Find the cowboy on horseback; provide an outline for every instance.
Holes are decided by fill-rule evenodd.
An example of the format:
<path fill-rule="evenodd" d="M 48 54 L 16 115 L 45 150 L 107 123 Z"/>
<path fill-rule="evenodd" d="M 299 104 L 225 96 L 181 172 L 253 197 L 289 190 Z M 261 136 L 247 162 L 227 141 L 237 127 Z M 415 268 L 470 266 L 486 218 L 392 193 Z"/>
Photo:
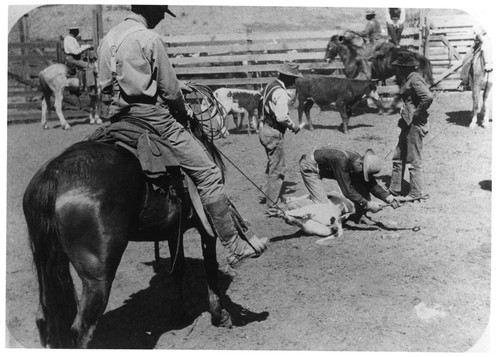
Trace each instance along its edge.
<path fill-rule="evenodd" d="M 181 87 L 168 57 L 165 45 L 160 35 L 152 31 L 163 19 L 165 13 L 175 17 L 166 5 L 131 5 L 132 13 L 120 24 L 111 29 L 101 42 L 98 52 L 100 83 L 103 93 L 109 93 L 112 98 L 110 106 L 110 121 L 119 121 L 123 114 L 151 125 L 160 135 L 159 145 L 162 152 L 168 152 L 175 157 L 182 169 L 196 185 L 204 208 L 216 234 L 220 239 L 227 252 L 227 260 L 230 266 L 234 268 L 248 258 L 260 256 L 267 248 L 268 238 L 258 238 L 251 230 L 243 231 L 236 225 L 231 210 L 231 204 L 225 193 L 222 173 L 215 163 L 187 128 L 187 124 L 191 119 L 192 111 L 187 105 L 181 91 Z"/>
<path fill-rule="evenodd" d="M 68 68 L 68 73 L 71 77 L 77 75 L 80 82 L 79 88 L 74 94 L 78 96 L 81 92 L 83 92 L 87 86 L 87 71 L 92 73 L 96 68 L 92 68 L 90 63 L 82 58 L 84 52 L 87 50 L 92 48 L 92 46 L 85 44 L 81 46 L 78 42 L 77 38 L 80 32 L 79 27 L 71 27 L 69 30 L 69 34 L 65 36 L 63 41 L 65 57 L 65 64 Z"/>
<path fill-rule="evenodd" d="M 85 44 L 81 46 L 78 42 L 77 37 L 79 33 L 79 27 L 71 27 L 69 30 L 69 34 L 64 37 L 64 43 L 63 41 L 65 56 L 65 62 L 67 66 L 71 69 L 75 69 L 77 67 L 84 70 L 88 68 L 89 63 L 81 58 L 84 51 L 91 48 L 93 46 Z"/>

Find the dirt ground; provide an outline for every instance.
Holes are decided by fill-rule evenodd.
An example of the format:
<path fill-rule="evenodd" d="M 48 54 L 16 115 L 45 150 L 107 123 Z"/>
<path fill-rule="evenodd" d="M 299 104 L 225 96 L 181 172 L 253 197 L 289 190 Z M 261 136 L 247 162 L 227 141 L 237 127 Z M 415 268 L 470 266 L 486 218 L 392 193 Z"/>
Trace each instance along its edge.
<path fill-rule="evenodd" d="M 227 190 L 233 201 L 258 234 L 270 237 L 272 243 L 268 252 L 259 259 L 250 261 L 236 272 L 220 267 L 220 281 L 225 306 L 231 314 L 235 325 L 230 329 L 212 327 L 207 309 L 206 289 L 199 236 L 193 230 L 185 235 L 188 270 L 185 281 L 185 304 L 190 315 L 189 322 L 182 324 L 173 321 L 172 280 L 166 267 L 155 274 L 151 265 L 154 259 L 152 243 L 130 243 L 118 271 L 107 309 L 96 331 L 92 347 L 128 349 L 289 350 L 463 352 L 474 346 L 484 333 L 490 318 L 491 250 L 491 182 L 492 128 L 471 130 L 465 127 L 471 106 L 470 92 L 437 94 L 430 111 L 431 130 L 424 142 L 425 187 L 431 198 L 423 203 L 408 204 L 396 210 L 389 208 L 372 215 L 373 219 L 395 228 L 421 227 L 421 231 L 374 229 L 370 227 L 349 225 L 330 248 L 314 244 L 318 237 L 307 236 L 278 218 L 266 218 L 257 189 L 229 164 Z M 43 131 L 38 123 L 8 126 L 6 316 L 10 347 L 40 348 L 34 320 L 37 307 L 37 287 L 21 204 L 24 190 L 33 175 L 43 163 L 95 129 L 83 120 L 73 120 L 73 130 L 65 132 L 53 121 L 51 130 Z M 306 193 L 298 169 L 299 156 L 322 146 L 332 144 L 362 152 L 371 147 L 386 163 L 380 179 L 381 184 L 389 184 L 391 151 L 396 144 L 398 115 L 378 116 L 373 108 L 361 108 L 351 120 L 351 135 L 346 135 L 336 130 L 341 118 L 335 110 L 321 111 L 316 106 L 312 112 L 316 130 L 286 135 L 287 168 L 285 196 L 298 196 Z M 264 180 L 265 155 L 257 136 L 233 132 L 232 136 L 217 142 L 222 152 L 259 186 Z M 168 259 L 167 245 L 162 244 L 162 255 Z M 333 181 L 326 181 L 329 188 L 338 189 Z M 223 262 L 223 251 L 219 245 L 219 262 Z M 297 121 L 297 113 L 293 110 L 292 118 Z"/>

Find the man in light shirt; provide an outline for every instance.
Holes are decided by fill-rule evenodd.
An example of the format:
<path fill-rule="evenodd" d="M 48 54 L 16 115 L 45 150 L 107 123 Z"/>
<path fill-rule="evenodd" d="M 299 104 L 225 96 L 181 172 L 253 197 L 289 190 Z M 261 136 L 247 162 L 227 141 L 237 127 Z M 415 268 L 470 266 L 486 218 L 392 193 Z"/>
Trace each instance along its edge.
<path fill-rule="evenodd" d="M 92 46 L 86 44 L 81 46 L 78 42 L 77 37 L 79 33 L 79 27 L 71 27 L 69 30 L 69 34 L 65 36 L 64 41 L 64 51 L 66 56 L 65 58 L 66 64 L 70 67 L 78 67 L 85 70 L 88 66 L 88 62 L 83 60 L 82 59 L 82 53 L 86 50 L 92 47 Z"/>
<path fill-rule="evenodd" d="M 296 134 L 301 128 L 292 121 L 290 117 L 288 104 L 291 99 L 287 89 L 294 85 L 297 78 L 302 76 L 296 63 L 285 62 L 278 70 L 278 78 L 268 84 L 263 92 L 263 119 L 259 133 L 259 138 L 261 143 L 264 147 L 268 161 L 267 160 L 266 173 L 267 177 L 265 185 L 266 202 L 268 209 L 271 209 L 280 202 L 282 185 L 284 181 L 285 173 L 284 136 L 287 129 L 291 130 Z"/>
<path fill-rule="evenodd" d="M 153 30 L 164 18 L 166 14 L 175 17 L 166 5 L 131 5 L 131 12 L 124 21 L 111 29 L 101 42 L 98 52 L 99 68 L 99 80 L 103 93 L 111 95 L 110 122 L 118 121 L 123 116 L 128 116 L 145 122 L 151 125 L 160 133 L 161 139 L 157 141 L 160 152 L 168 152 L 195 184 L 197 188 L 203 205 L 216 233 L 226 251 L 226 260 L 232 268 L 236 268 L 249 258 L 257 258 L 267 249 L 268 239 L 259 237 L 250 229 L 244 232 L 238 229 L 234 220 L 231 205 L 226 195 L 222 173 L 203 147 L 187 128 L 191 116 L 181 91 L 181 85 L 169 59 L 165 44 L 161 36 Z"/>

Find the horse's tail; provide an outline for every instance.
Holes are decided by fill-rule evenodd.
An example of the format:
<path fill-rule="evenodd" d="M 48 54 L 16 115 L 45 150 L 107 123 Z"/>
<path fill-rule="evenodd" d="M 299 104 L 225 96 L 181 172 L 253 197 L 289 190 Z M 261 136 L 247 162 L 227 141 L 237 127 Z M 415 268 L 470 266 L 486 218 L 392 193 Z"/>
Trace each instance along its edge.
<path fill-rule="evenodd" d="M 416 55 L 418 62 L 419 60 L 419 65 L 420 73 L 427 82 L 429 85 L 433 85 L 434 81 L 432 69 L 432 64 L 429 59 L 421 55 Z"/>
<path fill-rule="evenodd" d="M 30 244 L 36 268 L 39 285 L 39 300 L 41 309 L 43 313 L 43 321 L 37 321 L 40 334 L 41 341 L 44 346 L 48 345 L 53 348 L 72 348 L 72 340 L 70 334 L 71 326 L 77 312 L 75 291 L 69 267 L 69 261 L 61 246 L 55 214 L 55 200 L 57 189 L 57 179 L 55 173 L 44 167 L 32 179 L 25 192 L 23 199 L 23 208 L 28 228 Z"/>

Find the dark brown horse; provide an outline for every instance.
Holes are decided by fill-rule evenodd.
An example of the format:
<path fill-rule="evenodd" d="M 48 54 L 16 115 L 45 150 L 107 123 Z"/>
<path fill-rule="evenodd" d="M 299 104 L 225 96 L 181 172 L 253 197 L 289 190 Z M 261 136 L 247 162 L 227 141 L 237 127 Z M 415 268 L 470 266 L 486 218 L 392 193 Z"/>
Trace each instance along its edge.
<path fill-rule="evenodd" d="M 397 76 L 396 68 L 391 63 L 396 60 L 399 53 L 404 52 L 408 52 L 412 54 L 419 63 L 419 72 L 429 85 L 433 84 L 432 66 L 430 61 L 420 54 L 397 47 L 388 42 L 382 46 L 382 54 L 373 58 L 369 63 L 366 58 L 366 46 L 362 37 L 353 32 L 346 32 L 343 36 L 336 35 L 332 36 L 327 46 L 325 56 L 325 60 L 332 61 L 339 56 L 344 65 L 344 70 L 346 77 L 351 78 L 369 79 L 383 82 L 391 77 L 396 76 L 396 84 L 401 85 L 402 79 Z"/>
<path fill-rule="evenodd" d="M 209 309 L 213 324 L 219 326 L 232 326 L 231 318 L 221 305 L 217 277 L 216 240 L 204 227 L 194 210 L 189 196 L 183 187 L 180 169 L 171 173 L 170 180 L 163 184 L 164 194 L 157 193 L 146 179 L 139 162 L 133 154 L 119 146 L 91 141 L 84 141 L 75 144 L 47 163 L 36 173 L 26 189 L 23 200 L 23 207 L 39 283 L 39 310 L 36 321 L 42 344 L 54 348 L 88 347 L 99 319 L 105 310 L 114 278 L 123 253 L 129 241 L 168 241 L 172 259 L 174 280 L 178 289 L 176 297 L 179 310 L 182 306 L 182 278 L 185 267 L 182 234 L 188 229 L 194 227 L 200 232 L 208 286 Z M 205 146 L 219 166 L 223 166 L 220 155 L 213 143 L 203 132 L 201 123 L 194 120 L 191 126 L 194 134 Z M 81 296 L 77 299 L 70 271 L 71 263 L 83 283 Z"/>

